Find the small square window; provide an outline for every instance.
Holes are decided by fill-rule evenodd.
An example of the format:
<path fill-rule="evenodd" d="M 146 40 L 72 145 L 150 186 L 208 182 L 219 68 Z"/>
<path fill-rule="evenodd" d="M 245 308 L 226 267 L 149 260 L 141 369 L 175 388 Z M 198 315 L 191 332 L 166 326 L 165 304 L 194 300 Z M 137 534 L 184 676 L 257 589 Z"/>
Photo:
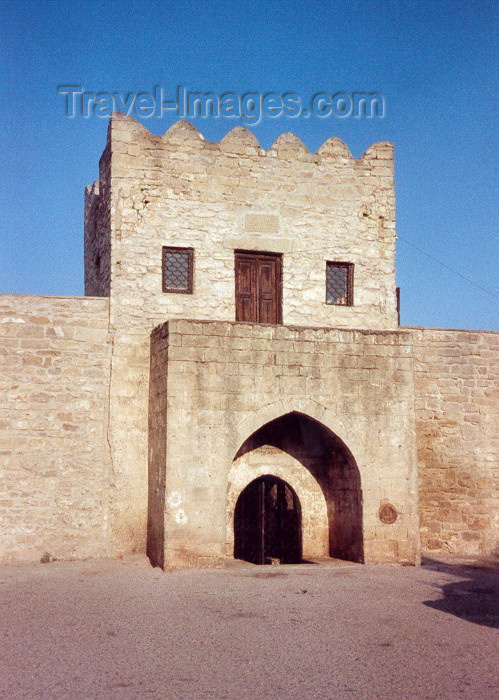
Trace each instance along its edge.
<path fill-rule="evenodd" d="M 176 293 L 193 293 L 193 264 L 194 250 L 191 248 L 163 247 L 162 252 L 162 284 L 163 292 Z"/>
<path fill-rule="evenodd" d="M 354 267 L 353 263 L 333 262 L 326 262 L 326 304 L 343 305 L 349 306 L 353 305 L 353 271 Z"/>

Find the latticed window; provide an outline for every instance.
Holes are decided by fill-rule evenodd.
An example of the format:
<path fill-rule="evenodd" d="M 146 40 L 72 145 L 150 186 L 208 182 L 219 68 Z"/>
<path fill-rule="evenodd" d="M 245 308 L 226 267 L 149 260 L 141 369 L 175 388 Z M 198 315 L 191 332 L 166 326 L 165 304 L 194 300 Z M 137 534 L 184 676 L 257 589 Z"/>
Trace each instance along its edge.
<path fill-rule="evenodd" d="M 163 247 L 163 269 L 162 282 L 163 292 L 178 293 L 193 293 L 193 262 L 194 252 L 192 248 L 167 247 Z"/>
<path fill-rule="evenodd" d="M 328 262 L 326 264 L 326 303 L 337 305 L 353 305 L 353 271 L 354 267 L 352 263 L 336 262 Z"/>

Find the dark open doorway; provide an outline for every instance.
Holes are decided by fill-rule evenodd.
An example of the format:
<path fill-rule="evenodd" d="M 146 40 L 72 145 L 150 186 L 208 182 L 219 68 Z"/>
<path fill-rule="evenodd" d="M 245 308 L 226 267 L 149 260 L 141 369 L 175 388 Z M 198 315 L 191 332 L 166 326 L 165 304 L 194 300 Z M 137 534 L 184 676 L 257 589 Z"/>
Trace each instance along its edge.
<path fill-rule="evenodd" d="M 276 477 L 268 475 L 259 478 L 250 483 L 241 493 L 236 504 L 234 519 L 234 557 L 258 564 L 269 564 L 275 562 L 285 564 L 300 563 L 302 556 L 301 517 L 300 503 L 297 496 L 289 484 Z"/>
<path fill-rule="evenodd" d="M 267 446 L 284 451 L 299 461 L 314 477 L 322 490 L 327 506 L 329 526 L 329 557 L 362 563 L 364 559 L 363 534 L 363 511 L 360 473 L 352 454 L 340 439 L 320 422 L 299 412 L 291 412 L 269 422 L 253 433 L 241 446 L 236 455 L 236 459 L 263 446 Z"/>

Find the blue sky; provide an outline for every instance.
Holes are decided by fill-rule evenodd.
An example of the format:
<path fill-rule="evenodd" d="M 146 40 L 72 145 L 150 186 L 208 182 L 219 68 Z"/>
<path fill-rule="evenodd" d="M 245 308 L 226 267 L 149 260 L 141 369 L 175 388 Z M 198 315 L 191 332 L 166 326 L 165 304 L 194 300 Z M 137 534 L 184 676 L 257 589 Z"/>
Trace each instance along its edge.
<path fill-rule="evenodd" d="M 495 97 L 498 85 L 492 66 L 497 58 L 497 12 L 494 1 L 386 1 L 268 0 L 256 4 L 245 0 L 136 2 L 105 1 L 79 2 L 4 0 L 0 5 L 0 53 L 2 69 L 0 96 L 1 233 L 0 248 L 0 293 L 83 295 L 83 188 L 98 177 L 98 160 L 104 147 L 107 120 L 96 116 L 68 118 L 58 85 L 81 85 L 87 92 L 150 92 L 159 84 L 171 100 L 179 84 L 191 91 L 244 94 L 250 92 L 296 93 L 306 104 L 315 93 L 376 92 L 384 96 L 386 111 L 384 118 L 297 117 L 266 117 L 251 129 L 266 148 L 283 132 L 294 131 L 313 152 L 330 136 L 342 137 L 356 159 L 374 142 L 389 141 L 395 143 L 398 242 L 397 265 L 404 325 L 494 330 L 498 329 L 497 239 Z M 218 141 L 239 122 L 229 118 L 190 119 L 209 141 Z M 140 119 L 153 133 L 163 134 L 178 117 L 169 112 L 161 118 Z"/>

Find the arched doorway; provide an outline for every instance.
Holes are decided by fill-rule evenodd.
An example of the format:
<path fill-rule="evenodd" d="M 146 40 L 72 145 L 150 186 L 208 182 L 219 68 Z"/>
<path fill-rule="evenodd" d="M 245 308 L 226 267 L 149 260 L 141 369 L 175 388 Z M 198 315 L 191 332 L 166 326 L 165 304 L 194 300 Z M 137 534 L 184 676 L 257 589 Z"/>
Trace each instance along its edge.
<path fill-rule="evenodd" d="M 250 482 L 270 473 L 291 485 L 300 502 L 302 534 L 302 556 L 307 560 L 326 556 L 362 563 L 364 559 L 363 530 L 363 502 L 360 473 L 354 457 L 343 441 L 321 422 L 307 415 L 292 411 L 268 422 L 251 434 L 240 447 L 235 456 L 229 475 L 227 506 L 227 553 L 236 552 L 235 543 L 236 535 L 234 531 L 236 504 L 245 486 Z"/>
<path fill-rule="evenodd" d="M 237 501 L 234 516 L 234 557 L 258 564 L 269 564 L 276 560 L 283 564 L 300 563 L 302 556 L 301 513 L 299 500 L 293 489 L 283 480 L 271 475 L 265 475 L 254 480 L 243 490 Z"/>

